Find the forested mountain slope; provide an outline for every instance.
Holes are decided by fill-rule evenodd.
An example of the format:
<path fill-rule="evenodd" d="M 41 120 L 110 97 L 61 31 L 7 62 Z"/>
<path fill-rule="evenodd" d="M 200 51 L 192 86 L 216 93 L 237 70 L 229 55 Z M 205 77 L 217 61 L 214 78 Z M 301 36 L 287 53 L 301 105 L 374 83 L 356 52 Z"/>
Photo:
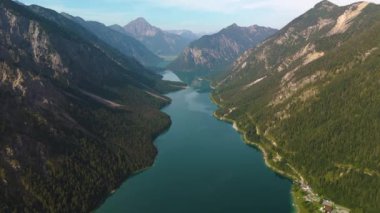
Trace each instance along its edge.
<path fill-rule="evenodd" d="M 0 164 L 0 212 L 89 212 L 99 205 L 108 195 L 110 191 L 118 186 L 131 173 L 152 164 L 156 151 L 151 140 L 171 124 L 168 116 L 160 112 L 159 108 L 169 103 L 170 99 L 159 94 L 176 89 L 182 86 L 172 82 L 161 81 L 161 77 L 147 70 L 134 59 L 126 57 L 101 41 L 89 31 L 55 12 L 41 8 L 23 6 L 9 0 L 1 0 L 0 5 Z"/>
<path fill-rule="evenodd" d="M 285 27 L 275 36 L 266 41 L 258 47 L 248 51 L 235 61 L 233 68 L 213 84 L 216 88 L 212 97 L 223 107 L 215 114 L 219 117 L 236 121 L 237 126 L 244 132 L 249 140 L 255 141 L 267 151 L 269 160 L 276 167 L 296 176 L 298 171 L 318 194 L 350 208 L 355 212 L 378 212 L 380 208 L 380 131 L 380 92 L 380 6 L 362 1 L 348 6 L 339 7 L 327 1 L 323 1 L 310 10 L 293 21 Z"/>

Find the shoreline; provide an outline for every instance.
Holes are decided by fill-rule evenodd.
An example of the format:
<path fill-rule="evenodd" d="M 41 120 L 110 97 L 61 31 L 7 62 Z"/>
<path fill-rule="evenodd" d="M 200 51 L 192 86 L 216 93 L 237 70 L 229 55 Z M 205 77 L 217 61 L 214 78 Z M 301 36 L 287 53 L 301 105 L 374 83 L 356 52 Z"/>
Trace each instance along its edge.
<path fill-rule="evenodd" d="M 256 142 L 251 141 L 247 138 L 246 133 L 246 132 L 239 128 L 236 121 L 232 119 L 224 118 L 226 117 L 221 117 L 216 114 L 214 111 L 213 116 L 216 118 L 221 121 L 223 121 L 231 124 L 233 128 L 234 129 L 243 136 L 243 142 L 248 145 L 252 145 L 256 147 L 261 151 L 263 155 L 264 161 L 267 167 L 271 168 L 271 169 L 280 174 L 285 176 L 285 178 L 291 178 L 293 181 L 293 177 L 290 175 L 288 175 L 283 171 L 277 168 L 270 164 L 268 157 L 267 149 L 266 151 L 261 145 Z M 218 103 L 210 93 L 210 98 L 212 102 L 218 106 L 218 108 L 223 108 L 223 106 Z"/>
<path fill-rule="evenodd" d="M 262 153 L 264 162 L 267 167 L 275 173 L 291 181 L 292 185 L 290 193 L 291 193 L 291 200 L 292 212 L 306 212 L 301 210 L 303 206 L 298 203 L 306 201 L 305 196 L 302 195 L 301 197 L 297 196 L 303 188 L 304 186 L 308 187 L 312 195 L 314 195 L 311 188 L 304 180 L 301 174 L 296 171 L 291 165 L 287 163 L 287 165 L 293 172 L 287 172 L 279 168 L 270 161 L 274 159 L 269 156 L 270 149 L 267 150 L 265 147 L 258 142 L 251 141 L 247 136 L 247 133 L 238 126 L 237 121 L 226 117 L 226 115 L 230 114 L 235 108 L 221 116 L 216 115 L 216 111 L 212 113 L 213 117 L 221 121 L 231 124 L 233 129 L 238 132 L 242 136 L 243 142 L 247 145 L 257 149 Z M 158 154 L 158 149 L 155 143 L 157 138 L 164 134 L 169 130 L 171 126 L 171 121 L 170 124 L 152 138 L 152 144 L 156 147 L 157 151 L 156 155 L 154 157 L 152 164 L 140 169 L 133 172 L 126 177 L 116 188 L 112 189 L 101 203 L 92 211 L 95 212 L 105 203 L 107 199 L 114 195 L 122 186 L 129 179 L 153 167 L 155 163 Z M 210 100 L 220 109 L 226 109 L 213 98 L 212 91 L 209 95 Z M 344 207 L 335 204 L 336 207 L 341 207 L 344 209 L 348 209 Z M 259 131 L 257 131 L 257 135 L 260 135 Z M 160 109 L 165 108 L 169 104 Z M 269 140 L 267 137 L 261 136 Z M 311 194 L 305 194 L 309 196 Z"/>
<path fill-rule="evenodd" d="M 262 145 L 257 142 L 252 141 L 247 138 L 247 133 L 243 130 L 238 127 L 237 122 L 238 121 L 225 117 L 232 112 L 230 108 L 230 112 L 223 115 L 225 116 L 218 116 L 215 111 L 213 114 L 214 117 L 221 121 L 223 121 L 231 124 L 233 129 L 242 135 L 243 141 L 246 145 L 253 146 L 258 149 L 259 149 L 263 156 L 264 161 L 266 166 L 274 172 L 279 175 L 290 180 L 292 182 L 291 195 L 291 200 L 294 213 L 295 212 L 304 212 L 300 210 L 304 208 L 297 203 L 304 201 L 308 201 L 312 203 L 312 204 L 319 203 L 323 200 L 320 195 L 314 193 L 311 187 L 307 183 L 302 175 L 291 165 L 288 162 L 287 165 L 296 175 L 286 172 L 281 169 L 276 167 L 276 166 L 271 164 L 268 154 L 268 150 L 265 149 Z M 334 203 L 335 209 L 339 209 L 343 212 L 349 213 L 350 209 L 346 207 Z M 222 105 L 215 100 L 214 96 L 210 92 L 210 100 L 215 104 L 216 104 L 219 109 L 226 109 Z M 314 201 L 310 201 L 305 198 L 308 197 L 312 197 L 319 200 L 318 202 Z M 299 197 L 295 194 L 300 193 L 300 190 L 307 195 Z M 256 131 L 258 136 L 260 136 L 259 131 Z M 268 140 L 271 141 L 269 138 L 262 136 Z M 319 207 L 322 205 L 315 205 L 315 207 Z"/>
<path fill-rule="evenodd" d="M 294 176 L 287 173 L 279 169 L 272 165 L 271 164 L 269 161 L 268 153 L 266 149 L 261 146 L 263 145 L 261 145 L 256 142 L 251 141 L 247 138 L 246 134 L 243 130 L 238 127 L 236 121 L 217 116 L 214 112 L 213 115 L 213 116 L 219 120 L 222 121 L 229 123 L 230 123 L 235 130 L 242 135 L 243 141 L 246 144 L 250 146 L 254 146 L 256 148 L 260 150 L 260 151 L 263 155 L 264 162 L 266 166 L 275 172 L 290 180 L 293 182 L 295 178 Z"/>
<path fill-rule="evenodd" d="M 158 153 L 158 149 L 155 143 L 158 137 L 159 137 L 164 134 L 170 129 L 171 125 L 171 124 L 159 133 L 155 135 L 151 142 L 157 150 L 157 152 L 154 157 L 153 160 L 152 164 L 145 167 L 132 172 L 123 179 L 117 187 L 116 187 L 110 191 L 108 193 L 102 202 L 95 208 L 90 212 L 96 212 L 106 203 L 107 199 L 108 199 L 112 196 L 119 190 L 120 190 L 124 183 L 135 176 L 140 174 L 149 169 L 153 167 L 155 163 Z"/>
<path fill-rule="evenodd" d="M 129 175 L 128 176 L 117 188 L 111 190 L 108 195 L 106 199 L 107 199 L 115 194 L 119 190 L 122 188 L 123 184 L 131 178 L 132 178 L 136 175 L 138 175 L 143 172 L 144 172 L 149 169 L 150 169 L 155 166 L 156 158 L 157 160 L 157 156 L 156 154 L 154 162 L 150 165 L 139 170 L 137 170 L 133 172 Z M 160 137 L 165 134 L 165 130 L 156 136 L 159 137 Z M 153 142 L 157 149 L 157 145 L 156 142 L 157 138 L 156 137 L 153 141 Z M 96 210 L 95 208 L 93 212 L 96 212 L 102 205 L 100 205 Z M 210 112 L 209 111 L 208 116 L 212 115 L 214 114 Z M 220 121 L 214 120 L 214 122 L 218 122 Z M 253 144 L 249 144 L 250 146 L 254 146 Z M 249 149 L 253 148 L 251 147 L 247 148 Z M 170 129 L 170 125 L 168 129 Z M 105 202 L 101 203 L 104 204 Z M 210 94 L 209 92 L 208 94 Z M 158 152 L 157 153 L 158 155 Z"/>
<path fill-rule="evenodd" d="M 115 188 L 108 192 L 104 199 L 90 212 L 95 212 L 101 208 L 109 198 L 115 194 L 122 186 L 129 179 L 153 167 L 155 163 L 156 159 L 158 155 L 158 151 L 159 151 L 155 143 L 156 143 L 157 138 L 167 133 L 170 129 L 172 125 L 172 121 L 170 116 L 166 113 L 162 111 L 164 109 L 171 104 L 171 100 L 170 98 L 170 102 L 159 108 L 160 111 L 165 114 L 168 115 L 170 121 L 168 125 L 164 126 L 163 127 L 162 129 L 152 135 L 152 140 L 151 142 L 157 151 L 155 155 L 151 164 L 132 172 L 123 179 Z M 181 89 L 169 92 L 164 94 L 165 96 L 171 93 L 173 93 L 181 91 L 188 88 L 188 86 L 185 86 L 187 87 Z"/>

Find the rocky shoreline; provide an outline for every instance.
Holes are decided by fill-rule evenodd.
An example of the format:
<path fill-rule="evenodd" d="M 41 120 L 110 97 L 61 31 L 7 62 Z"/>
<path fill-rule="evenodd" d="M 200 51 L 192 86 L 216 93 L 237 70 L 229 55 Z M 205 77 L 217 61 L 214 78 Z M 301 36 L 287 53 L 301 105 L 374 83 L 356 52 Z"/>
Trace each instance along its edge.
<path fill-rule="evenodd" d="M 247 133 L 238 126 L 237 121 L 226 117 L 227 115 L 237 109 L 236 108 L 229 109 L 229 113 L 222 116 L 217 115 L 216 112 L 213 113 L 214 117 L 222 121 L 230 123 L 236 131 L 242 134 L 244 143 L 251 146 L 258 148 L 262 152 L 265 164 L 269 168 L 276 173 L 280 175 L 285 178 L 289 179 L 294 185 L 291 192 L 292 198 L 292 204 L 295 209 L 295 212 L 304 212 L 301 207 L 299 203 L 305 201 L 310 202 L 317 208 L 323 212 L 322 196 L 315 193 L 305 179 L 294 167 L 287 163 L 287 166 L 292 170 L 294 174 L 285 171 L 277 167 L 270 162 L 275 160 L 269 158 L 268 151 L 262 145 L 256 142 L 249 140 L 247 136 Z M 350 209 L 336 204 L 331 201 L 327 201 L 332 203 L 335 209 L 342 213 L 346 213 L 350 212 Z M 215 104 L 220 108 L 224 108 L 220 103 L 219 104 L 211 94 L 210 98 L 214 104 Z M 304 196 L 298 197 L 296 195 L 296 191 L 295 187 L 301 190 Z"/>

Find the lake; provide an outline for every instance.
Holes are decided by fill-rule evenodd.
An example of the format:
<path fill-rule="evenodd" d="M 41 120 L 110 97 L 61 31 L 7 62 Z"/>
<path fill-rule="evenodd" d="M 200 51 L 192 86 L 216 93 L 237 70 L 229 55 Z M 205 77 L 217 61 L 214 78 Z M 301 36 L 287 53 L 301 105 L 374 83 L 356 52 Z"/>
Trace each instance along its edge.
<path fill-rule="evenodd" d="M 101 213 L 119 212 L 136 213 L 195 213 L 203 212 L 207 213 L 254 212 L 264 213 L 269 212 L 292 212 L 291 192 L 291 182 L 277 175 L 266 166 L 263 159 L 262 153 L 244 143 L 240 134 L 235 131 L 230 124 L 220 121 L 213 117 L 213 113 L 218 107 L 210 101 L 210 93 L 201 93 L 192 88 L 168 94 L 173 103 L 162 110 L 169 115 L 172 120 L 172 126 L 167 132 L 158 137 L 155 144 L 159 150 L 154 165 L 146 170 L 127 179 L 117 191 L 111 196 L 106 201 L 96 212 Z M 166 71 L 163 79 L 170 80 L 179 80 L 172 72 Z"/>

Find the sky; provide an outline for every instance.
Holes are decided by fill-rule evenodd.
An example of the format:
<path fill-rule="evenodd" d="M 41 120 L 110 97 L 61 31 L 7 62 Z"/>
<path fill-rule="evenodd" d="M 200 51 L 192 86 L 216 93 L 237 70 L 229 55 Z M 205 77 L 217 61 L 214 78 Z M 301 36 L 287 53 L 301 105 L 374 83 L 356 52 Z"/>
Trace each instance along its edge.
<path fill-rule="evenodd" d="M 99 21 L 107 25 L 118 24 L 123 26 L 137 17 L 144 17 L 148 22 L 165 30 L 182 29 L 187 29 L 197 33 L 209 33 L 218 31 L 225 27 L 235 23 L 241 26 L 248 26 L 256 24 L 280 29 L 292 20 L 317 4 L 321 0 L 18 0 L 26 5 L 35 4 L 55 10 L 59 12 L 65 12 L 75 16 L 79 16 L 87 20 Z M 337 5 L 346 5 L 356 2 L 355 0 L 330 0 Z M 380 0 L 374 0 L 371 2 L 380 3 Z"/>

